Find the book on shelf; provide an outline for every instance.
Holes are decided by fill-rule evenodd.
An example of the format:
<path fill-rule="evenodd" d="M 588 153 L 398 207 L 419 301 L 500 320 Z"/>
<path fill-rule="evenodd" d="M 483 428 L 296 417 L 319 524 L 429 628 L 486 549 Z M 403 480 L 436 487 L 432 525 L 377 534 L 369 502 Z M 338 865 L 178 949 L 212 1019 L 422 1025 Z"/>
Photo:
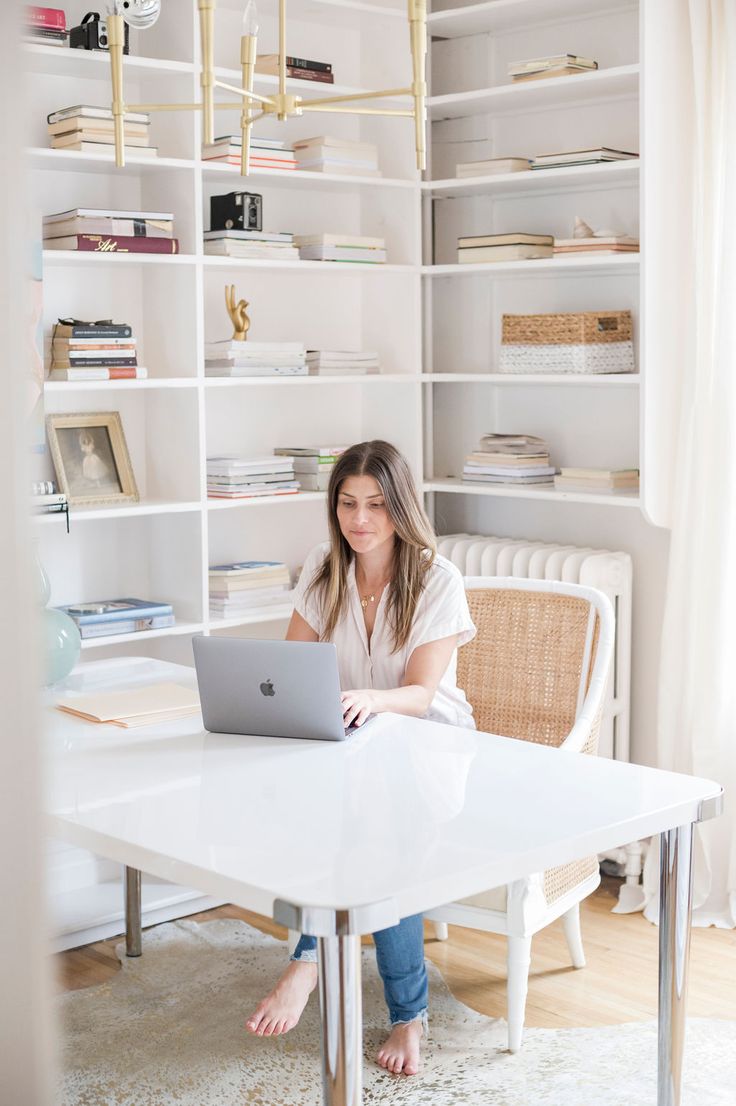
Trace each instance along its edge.
<path fill-rule="evenodd" d="M 463 482 L 518 485 L 552 484 L 557 469 L 550 464 L 549 448 L 545 440 L 537 436 L 493 433 L 482 436 L 478 449 L 466 456 L 462 477 Z"/>
<path fill-rule="evenodd" d="M 308 171 L 352 175 L 381 176 L 378 166 L 378 149 L 374 143 L 356 142 L 327 135 L 321 135 L 294 142 L 294 155 L 300 169 Z"/>
<path fill-rule="evenodd" d="M 148 375 L 147 369 L 141 365 L 118 367 L 103 366 L 93 367 L 73 367 L 65 368 L 54 366 L 50 369 L 48 379 L 52 381 L 73 381 L 80 382 L 85 381 L 139 379 L 147 379 Z"/>
<path fill-rule="evenodd" d="M 521 83 L 582 74 L 592 72 L 598 66 L 590 67 L 575 66 L 574 65 L 550 68 L 537 72 L 526 73 L 513 76 L 513 83 Z"/>
<path fill-rule="evenodd" d="M 83 234 L 89 234 L 153 238 L 171 238 L 173 231 L 172 221 L 128 218 L 117 218 L 108 216 L 90 217 L 73 216 L 68 219 L 44 222 L 45 241 L 52 238 Z"/>
<path fill-rule="evenodd" d="M 82 355 L 84 351 L 109 350 L 118 352 L 136 349 L 136 341 L 132 336 L 124 338 L 111 337 L 99 338 L 66 338 L 53 336 L 52 347 L 53 352 L 65 353 L 72 352 Z"/>
<path fill-rule="evenodd" d="M 299 260 L 299 250 L 294 246 L 284 242 L 233 239 L 230 235 L 204 241 L 203 246 L 203 253 L 210 256 L 224 256 L 241 259 L 285 261 L 292 261 Z"/>
<path fill-rule="evenodd" d="M 528 158 L 516 157 L 502 157 L 469 162 L 463 162 L 456 165 L 456 177 L 462 179 L 480 176 L 528 171 L 532 166 L 532 160 Z"/>
<path fill-rule="evenodd" d="M 76 105 L 57 110 L 47 115 L 47 123 L 50 125 L 76 118 L 112 121 L 114 117 L 111 109 L 94 105 Z M 124 121 L 127 128 L 128 123 L 142 124 L 146 125 L 150 124 L 150 117 L 147 113 L 133 112 L 125 112 Z"/>
<path fill-rule="evenodd" d="M 108 218 L 113 219 L 126 219 L 134 221 L 169 224 L 173 227 L 174 214 L 170 212 L 88 208 L 74 208 L 65 211 L 44 216 L 43 221 L 44 231 L 55 224 L 77 218 L 92 219 Z"/>
<path fill-rule="evenodd" d="M 266 243 L 278 243 L 288 245 L 293 244 L 294 236 L 291 232 L 267 232 L 249 229 L 240 230 L 240 229 L 229 228 L 205 231 L 203 235 L 204 241 L 216 241 L 222 239 L 226 239 L 234 241 L 240 241 Z"/>
<path fill-rule="evenodd" d="M 639 470 L 635 468 L 615 470 L 591 468 L 563 468 L 555 478 L 555 488 L 559 490 L 574 491 L 608 492 L 623 491 L 639 491 Z"/>
<path fill-rule="evenodd" d="M 134 598 L 122 598 L 67 605 L 59 607 L 80 626 L 121 623 L 127 619 L 138 619 L 174 615 L 172 604 Z"/>
<path fill-rule="evenodd" d="M 120 236 L 93 234 L 78 234 L 63 237 L 44 239 L 44 248 L 48 249 L 109 254 L 130 254 L 134 253 L 149 254 L 175 254 L 179 252 L 179 243 L 177 238 L 154 238 L 138 236 Z"/>
<path fill-rule="evenodd" d="M 250 594 L 243 600 L 232 600 L 210 596 L 210 616 L 217 618 L 236 618 L 250 613 L 261 608 L 271 608 L 292 603 L 293 591 L 289 586 L 274 590 L 271 594 L 266 594 L 266 588 L 262 595 Z"/>
<path fill-rule="evenodd" d="M 310 374 L 319 375 L 358 374 L 374 374 L 378 372 L 379 366 L 378 354 L 374 351 L 356 351 L 323 350 L 319 351 L 307 351 L 306 362 Z"/>
<path fill-rule="evenodd" d="M 253 484 L 234 485 L 228 489 L 214 488 L 208 487 L 208 498 L 219 499 L 232 499 L 251 498 L 278 495 L 298 494 L 299 490 L 299 484 L 294 481 L 277 484 Z"/>
<path fill-rule="evenodd" d="M 36 25 L 23 27 L 23 40 L 30 43 L 60 47 L 67 47 L 69 39 L 68 32 L 64 30 L 43 27 Z"/>
<path fill-rule="evenodd" d="M 532 170 L 611 162 L 638 158 L 640 154 L 604 147 L 581 149 L 535 156 L 532 162 Z"/>
<path fill-rule="evenodd" d="M 385 239 L 381 237 L 354 235 L 328 232 L 319 234 L 307 235 L 294 235 L 294 243 L 300 247 L 327 246 L 348 246 L 353 248 L 380 249 L 385 248 Z"/>
<path fill-rule="evenodd" d="M 236 597 L 245 600 L 246 593 L 251 594 L 255 592 L 276 591 L 291 587 L 291 583 L 288 569 L 284 566 L 282 573 L 278 578 L 274 577 L 266 583 L 261 579 L 250 580 L 246 578 L 237 577 L 233 579 L 210 578 L 209 587 L 210 594 L 222 598 Z"/>
<path fill-rule="evenodd" d="M 128 324 L 118 324 L 111 322 L 88 322 L 71 319 L 59 319 L 58 323 L 53 326 L 53 340 L 67 338 L 100 340 L 116 338 L 123 339 L 129 339 L 132 335 L 132 327 Z"/>
<path fill-rule="evenodd" d="M 278 456 L 269 455 L 249 458 L 229 455 L 208 457 L 206 462 L 208 474 L 230 475 L 242 472 L 264 473 L 269 472 L 293 472 L 293 464 L 290 457 L 282 458 Z"/>
<path fill-rule="evenodd" d="M 507 465 L 512 464 L 516 469 L 523 470 L 536 468 L 548 464 L 549 450 L 541 450 L 537 452 L 528 454 L 510 452 L 502 450 L 475 451 L 466 456 L 466 464 L 480 466 Z"/>
<path fill-rule="evenodd" d="M 539 245 L 512 244 L 504 246 L 494 246 L 467 248 L 460 248 L 457 252 L 457 260 L 459 264 L 465 264 L 533 260 L 550 258 L 554 256 L 554 248 L 550 245 Z"/>
<path fill-rule="evenodd" d="M 31 505 L 35 509 L 63 508 L 67 503 L 67 496 L 63 493 L 54 492 L 45 494 L 34 494 L 32 498 Z"/>
<path fill-rule="evenodd" d="M 555 468 L 550 468 L 550 475 L 531 476 L 523 474 L 510 473 L 504 476 L 498 475 L 476 476 L 470 475 L 464 470 L 462 478 L 463 482 L 487 484 L 500 484 L 520 486 L 537 485 L 544 485 L 553 486 Z"/>
<path fill-rule="evenodd" d="M 305 363 L 263 364 L 255 362 L 240 362 L 221 360 L 205 361 L 205 376 L 210 377 L 240 378 L 249 377 L 284 377 L 305 376 L 310 373 Z"/>
<path fill-rule="evenodd" d="M 78 369 L 106 367 L 111 368 L 132 368 L 137 367 L 137 355 L 125 357 L 102 357 L 98 356 L 80 357 L 54 357 L 52 364 L 53 369 Z"/>
<path fill-rule="evenodd" d="M 28 27 L 55 30 L 66 30 L 66 18 L 64 10 L 44 6 L 30 5 L 24 5 L 24 21 Z"/>
<path fill-rule="evenodd" d="M 124 634 L 144 632 L 150 630 L 164 629 L 176 625 L 176 620 L 173 614 L 115 621 L 110 621 L 98 624 L 84 625 L 79 626 L 80 637 L 85 639 Z"/>
<path fill-rule="evenodd" d="M 294 460 L 294 472 L 296 477 L 301 480 L 303 476 L 315 476 L 329 474 L 333 469 L 337 459 L 336 457 L 323 458 L 315 457 L 296 457 Z"/>
<path fill-rule="evenodd" d="M 69 140 L 61 141 L 54 141 L 50 144 L 52 149 L 60 149 L 87 154 L 94 154 L 108 156 L 111 161 L 114 157 L 114 144 L 101 138 L 97 139 L 82 139 L 70 136 Z M 158 148 L 149 146 L 145 144 L 126 141 L 123 150 L 126 158 L 140 158 L 153 159 L 158 156 Z"/>
<path fill-rule="evenodd" d="M 32 482 L 31 487 L 31 493 L 33 497 L 52 495 L 58 494 L 55 480 L 37 480 Z"/>
<path fill-rule="evenodd" d="M 318 446 L 296 447 L 278 447 L 274 449 L 275 456 L 287 456 L 293 458 L 306 458 L 311 457 L 323 459 L 329 462 L 337 459 L 348 447 L 341 444 L 341 446 Z"/>
<path fill-rule="evenodd" d="M 509 62 L 507 68 L 508 75 L 515 80 L 534 79 L 547 76 L 560 75 L 564 73 L 589 72 L 598 69 L 598 63 L 593 59 L 567 53 Z"/>
<path fill-rule="evenodd" d="M 488 235 L 467 236 L 458 238 L 458 248 L 471 248 L 526 244 L 531 245 L 546 245 L 550 247 L 554 245 L 554 237 L 550 235 L 522 232 L 511 232 Z"/>
<path fill-rule="evenodd" d="M 285 60 L 287 68 L 309 69 L 317 72 L 332 73 L 332 64 L 330 63 L 286 55 Z M 258 54 L 256 64 L 256 72 L 267 74 L 278 75 L 279 54 L 273 53 L 271 54 Z"/>
<path fill-rule="evenodd" d="M 111 724 L 127 728 L 137 726 L 172 721 L 200 713 L 198 690 L 170 682 L 164 682 L 128 690 L 85 693 L 76 692 L 62 697 L 55 704 L 58 709 L 87 721 L 103 724 Z"/>
<path fill-rule="evenodd" d="M 308 246 L 299 248 L 299 256 L 301 260 L 308 261 L 372 264 L 385 264 L 387 260 L 387 254 L 385 249 L 339 246 Z"/>
<path fill-rule="evenodd" d="M 276 577 L 279 581 L 285 576 L 289 579 L 288 568 L 284 562 L 276 561 L 242 561 L 240 562 L 230 562 L 209 566 L 208 573 L 211 585 L 213 580 L 224 579 L 247 579 L 253 581 L 271 580 Z"/>
<path fill-rule="evenodd" d="M 554 254 L 599 252 L 606 253 L 639 252 L 639 242 L 638 238 L 623 235 L 606 237 L 602 236 L 594 236 L 583 238 L 555 239 L 554 248 Z"/>
<path fill-rule="evenodd" d="M 81 133 L 90 136 L 114 136 L 114 123 L 112 119 L 97 119 L 80 115 L 72 117 L 68 117 L 57 122 L 47 124 L 47 131 L 52 139 L 62 138 L 66 135 Z M 129 122 L 126 115 L 124 128 L 126 142 L 130 142 L 132 138 L 145 140 L 143 144 L 148 144 L 148 138 L 150 131 L 150 123 Z"/>
<path fill-rule="evenodd" d="M 212 498 L 247 498 L 256 496 L 290 494 L 298 492 L 300 486 L 294 479 L 293 463 L 290 458 L 269 456 L 254 458 L 216 457 L 207 459 L 207 495 Z"/>
<path fill-rule="evenodd" d="M 327 491 L 333 465 L 322 466 L 322 470 L 314 473 L 298 471 L 295 473 L 303 491 L 323 492 Z"/>
<path fill-rule="evenodd" d="M 251 137 L 250 146 L 250 168 L 272 168 L 294 170 L 297 165 L 293 148 L 277 140 L 259 140 Z M 213 143 L 202 147 L 202 159 L 210 161 L 222 161 L 234 164 L 240 164 L 242 145 L 242 136 L 230 135 L 216 138 Z"/>
<path fill-rule="evenodd" d="M 483 454 L 488 452 L 510 454 L 516 456 L 539 456 L 548 452 L 548 443 L 541 437 L 525 434 L 493 433 L 483 434 L 480 441 L 479 452 Z"/>

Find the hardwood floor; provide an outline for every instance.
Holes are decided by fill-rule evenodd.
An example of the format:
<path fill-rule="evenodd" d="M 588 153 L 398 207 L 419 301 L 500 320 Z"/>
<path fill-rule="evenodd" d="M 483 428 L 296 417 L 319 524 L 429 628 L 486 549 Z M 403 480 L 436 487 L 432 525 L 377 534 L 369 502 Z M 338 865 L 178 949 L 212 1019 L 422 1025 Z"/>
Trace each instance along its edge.
<path fill-rule="evenodd" d="M 611 915 L 618 887 L 617 881 L 605 878 L 599 890 L 582 905 L 582 924 L 587 967 L 579 972 L 571 968 L 559 921 L 533 939 L 526 1025 L 546 1027 L 607 1025 L 657 1016 L 657 929 L 638 915 Z M 426 955 L 436 964 L 457 999 L 491 1017 L 505 1016 L 505 939 L 451 926 L 448 942 L 438 942 L 427 925 Z M 736 1019 L 736 932 L 712 929 L 693 929 L 688 1012 L 691 1016 Z M 55 959 L 60 989 L 70 990 L 105 982 L 120 969 L 114 948 L 121 938 L 115 938 L 56 955 Z M 200 921 L 216 918 L 240 918 L 268 933 L 284 938 L 284 931 L 267 920 L 233 906 L 228 906 L 193 916 Z"/>

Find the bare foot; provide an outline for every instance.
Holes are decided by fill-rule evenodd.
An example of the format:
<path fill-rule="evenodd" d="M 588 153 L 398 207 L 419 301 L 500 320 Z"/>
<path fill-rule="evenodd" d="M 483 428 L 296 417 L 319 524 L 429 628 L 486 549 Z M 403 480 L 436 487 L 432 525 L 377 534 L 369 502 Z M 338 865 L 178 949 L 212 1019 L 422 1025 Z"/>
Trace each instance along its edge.
<path fill-rule="evenodd" d="M 273 989 L 260 1003 L 253 1014 L 246 1020 L 246 1028 L 255 1035 L 266 1036 L 284 1034 L 296 1026 L 318 979 L 318 971 L 316 963 L 301 961 L 292 961 Z"/>
<path fill-rule="evenodd" d="M 421 1019 L 416 1019 L 410 1022 L 399 1024 L 393 1027 L 389 1036 L 377 1054 L 377 1063 L 388 1071 L 395 1074 L 416 1075 L 419 1069 L 420 1047 L 420 1042 L 423 1035 L 423 1028 Z"/>

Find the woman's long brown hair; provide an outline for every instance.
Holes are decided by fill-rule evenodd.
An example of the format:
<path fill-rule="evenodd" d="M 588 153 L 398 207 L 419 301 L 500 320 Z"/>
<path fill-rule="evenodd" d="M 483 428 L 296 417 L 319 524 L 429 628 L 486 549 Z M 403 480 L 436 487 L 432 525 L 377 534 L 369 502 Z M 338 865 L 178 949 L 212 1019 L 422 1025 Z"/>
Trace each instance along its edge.
<path fill-rule="evenodd" d="M 417 604 L 426 581 L 426 575 L 436 556 L 436 538 L 430 522 L 423 508 L 407 461 L 393 445 L 380 439 L 357 444 L 344 451 L 335 464 L 328 487 L 328 514 L 331 549 L 309 585 L 309 592 L 315 592 L 324 612 L 323 640 L 329 640 L 348 602 L 348 573 L 355 554 L 341 532 L 337 516 L 338 497 L 344 480 L 349 477 L 367 475 L 376 480 L 384 497 L 387 511 L 395 530 L 394 563 L 389 589 L 387 613 L 392 632 L 394 653 L 408 641 Z"/>

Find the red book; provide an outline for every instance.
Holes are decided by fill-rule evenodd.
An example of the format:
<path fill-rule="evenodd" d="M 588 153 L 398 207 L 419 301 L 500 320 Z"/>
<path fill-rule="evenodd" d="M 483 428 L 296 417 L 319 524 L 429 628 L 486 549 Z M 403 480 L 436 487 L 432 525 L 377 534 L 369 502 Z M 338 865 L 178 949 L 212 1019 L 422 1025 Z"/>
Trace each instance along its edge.
<path fill-rule="evenodd" d="M 287 67 L 287 75 L 296 79 L 307 80 L 322 83 L 334 83 L 334 75 L 330 73 L 319 72 L 314 70 L 291 67 Z"/>
<path fill-rule="evenodd" d="M 154 238 L 142 236 L 121 236 L 86 234 L 79 234 L 44 240 L 44 249 L 75 250 L 85 252 L 110 253 L 144 253 L 175 254 L 179 252 L 179 239 Z"/>
<path fill-rule="evenodd" d="M 125 367 L 118 367 L 108 366 L 108 376 L 110 380 L 117 379 L 137 379 L 138 371 L 135 366 Z"/>
<path fill-rule="evenodd" d="M 65 14 L 64 10 L 32 5 L 26 7 L 26 17 L 27 25 L 57 30 L 66 30 Z"/>

